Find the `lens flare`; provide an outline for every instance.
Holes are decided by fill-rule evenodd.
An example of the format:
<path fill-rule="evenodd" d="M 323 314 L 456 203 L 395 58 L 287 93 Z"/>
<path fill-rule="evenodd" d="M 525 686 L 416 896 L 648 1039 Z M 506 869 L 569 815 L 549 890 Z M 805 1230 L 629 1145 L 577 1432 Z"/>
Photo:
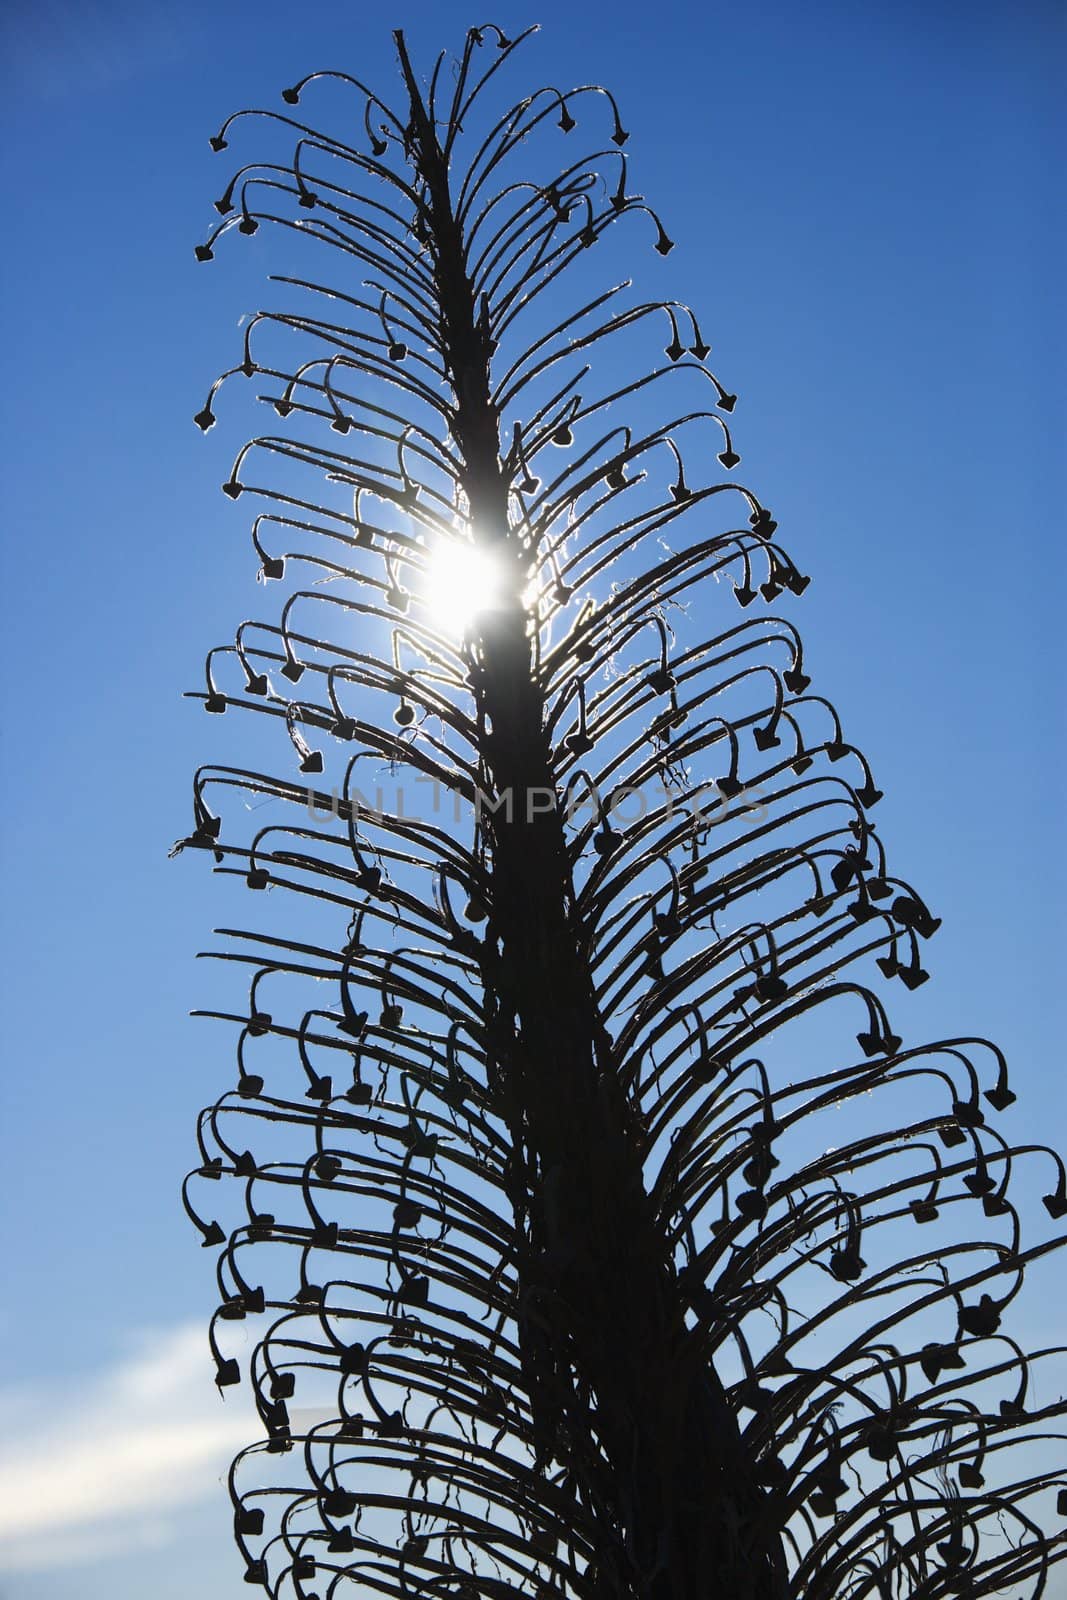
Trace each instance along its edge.
<path fill-rule="evenodd" d="M 500 557 L 493 551 L 468 543 L 450 541 L 438 544 L 429 556 L 424 585 L 424 600 L 436 623 L 443 631 L 457 635 L 465 634 L 480 616 L 502 607 L 504 591 L 503 569 Z"/>

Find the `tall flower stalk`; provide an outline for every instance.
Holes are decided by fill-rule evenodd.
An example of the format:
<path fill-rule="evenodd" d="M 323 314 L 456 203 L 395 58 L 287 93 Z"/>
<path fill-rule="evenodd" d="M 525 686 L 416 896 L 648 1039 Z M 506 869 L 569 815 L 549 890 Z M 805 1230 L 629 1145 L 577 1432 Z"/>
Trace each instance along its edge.
<path fill-rule="evenodd" d="M 629 181 L 621 112 L 602 88 L 544 89 L 492 110 L 515 41 L 487 25 L 421 79 L 398 32 L 399 110 L 346 73 L 319 73 L 283 92 L 283 113 L 237 113 L 211 142 L 224 151 L 250 115 L 275 125 L 286 159 L 242 167 L 216 204 L 221 220 L 197 257 L 210 260 L 223 234 L 291 229 L 310 265 L 278 281 L 288 307 L 247 321 L 241 363 L 216 383 L 196 423 L 210 429 L 219 388 L 236 374 L 255 382 L 278 427 L 242 448 L 223 491 L 252 508 L 259 576 L 282 595 L 271 622 L 247 621 L 206 661 L 205 710 L 259 712 L 263 765 L 199 769 L 189 838 L 266 904 L 263 932 L 226 932 L 220 956 L 247 975 L 247 1002 L 224 1017 L 237 1033 L 238 1080 L 204 1115 L 185 1207 L 217 1259 L 221 1302 L 210 1332 L 220 1388 L 250 1382 L 265 1431 L 235 1462 L 230 1485 L 247 1578 L 275 1595 L 510 1596 L 661 1600 L 893 1600 L 1044 1592 L 1064 1539 L 1043 1529 L 1067 1504 L 1053 1440 L 1062 1409 L 1034 1379 L 1058 1351 L 1025 1352 L 1006 1327 L 1028 1263 L 1063 1240 L 1022 1237 L 1008 1182 L 1020 1163 L 1047 1177 L 1046 1211 L 1067 1215 L 1064 1166 L 1050 1151 L 1012 1146 L 997 1124 L 1015 1098 L 999 1051 L 970 1038 L 904 1047 L 872 982 L 924 983 L 923 948 L 939 921 L 889 865 L 869 814 L 881 795 L 829 702 L 811 689 L 796 628 L 764 607 L 807 586 L 769 511 L 742 481 L 728 421 L 736 400 L 714 373 L 697 317 L 681 302 L 644 301 L 593 272 L 610 227 L 666 256 L 672 241 Z M 594 143 L 558 170 L 557 144 L 581 125 Z M 331 104 L 343 137 L 301 120 Z"/>

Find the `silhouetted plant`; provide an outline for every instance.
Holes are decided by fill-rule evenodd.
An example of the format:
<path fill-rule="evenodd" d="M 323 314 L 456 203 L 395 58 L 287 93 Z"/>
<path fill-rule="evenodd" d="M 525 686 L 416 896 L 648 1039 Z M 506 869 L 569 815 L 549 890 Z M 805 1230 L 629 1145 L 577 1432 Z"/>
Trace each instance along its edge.
<path fill-rule="evenodd" d="M 266 1432 L 235 1463 L 230 1486 L 247 1577 L 277 1595 L 701 1597 L 884 1600 L 1041 1593 L 1064 1538 L 1041 1530 L 1066 1503 L 1053 1440 L 1062 1405 L 1035 1398 L 1034 1371 L 1056 1352 L 1026 1353 L 1002 1325 L 1029 1262 L 1062 1241 L 1023 1242 L 1008 1180 L 1023 1159 L 1045 1174 L 1049 1214 L 1067 1213 L 1063 1164 L 1046 1150 L 1016 1148 L 986 1119 L 1014 1100 L 1000 1052 L 971 1038 L 905 1048 L 868 978 L 924 983 L 922 946 L 939 925 L 916 890 L 892 874 L 868 814 L 881 795 L 827 700 L 811 692 L 797 630 L 754 606 L 807 587 L 766 506 L 732 475 L 739 462 L 726 418 L 734 410 L 692 311 L 597 284 L 586 254 L 616 222 L 665 256 L 672 241 L 629 181 L 619 109 L 605 89 L 540 90 L 499 113 L 485 109 L 515 42 L 487 25 L 421 87 L 400 33 L 401 111 L 344 73 L 320 73 L 283 92 L 285 160 L 242 167 L 216 205 L 222 219 L 197 256 L 269 222 L 332 252 L 331 278 L 282 277 L 289 307 L 247 321 L 241 363 L 216 384 L 196 423 L 211 428 L 219 387 L 236 373 L 257 381 L 277 428 L 243 447 L 223 490 L 253 508 L 260 579 L 288 585 L 276 622 L 247 621 L 207 660 L 206 711 L 255 710 L 290 773 L 207 765 L 195 775 L 193 844 L 270 905 L 265 932 L 223 930 L 250 983 L 236 1015 L 238 1082 L 200 1119 L 201 1162 L 184 1190 L 190 1217 L 219 1256 L 220 1306 L 210 1332 L 220 1388 L 249 1379 Z M 554 171 L 545 162 L 582 116 L 597 146 Z M 343 138 L 302 122 L 304 102 L 334 107 Z M 239 1361 L 227 1325 L 254 1318 L 251 1358 Z"/>

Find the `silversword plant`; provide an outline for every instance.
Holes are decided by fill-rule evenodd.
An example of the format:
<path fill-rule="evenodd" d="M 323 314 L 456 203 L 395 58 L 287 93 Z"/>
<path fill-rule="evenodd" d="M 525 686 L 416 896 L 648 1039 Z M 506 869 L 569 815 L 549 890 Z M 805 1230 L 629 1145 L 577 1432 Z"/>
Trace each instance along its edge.
<path fill-rule="evenodd" d="M 622 228 L 628 252 L 671 250 L 664 224 L 631 185 L 621 110 L 599 87 L 497 98 L 519 40 L 485 25 L 422 78 L 398 32 L 398 108 L 345 72 L 322 72 L 283 91 L 281 111 L 236 114 L 210 142 L 221 152 L 258 129 L 274 158 L 241 167 L 222 193 L 202 262 L 238 235 L 283 229 L 297 264 L 276 282 L 279 307 L 248 319 L 239 364 L 216 383 L 196 421 L 206 432 L 237 377 L 253 384 L 271 422 L 239 452 L 223 492 L 249 511 L 269 621 L 249 620 L 208 657 L 204 709 L 247 719 L 243 762 L 199 769 L 189 837 L 262 913 L 258 932 L 223 931 L 243 996 L 232 1012 L 238 1075 L 200 1119 L 200 1161 L 184 1187 L 188 1213 L 217 1258 L 221 1301 L 210 1331 L 219 1387 L 251 1384 L 264 1428 L 233 1465 L 230 1489 L 246 1578 L 273 1596 L 619 1600 L 931 1600 L 1047 1594 L 1066 1504 L 1051 1351 L 1028 1352 L 1013 1338 L 1011 1309 L 1030 1262 L 1062 1241 L 1041 1223 L 1024 1239 L 1012 1194 L 1016 1168 L 1031 1168 L 1053 1221 L 1067 1214 L 1063 1163 L 1000 1130 L 1014 1096 L 1001 1054 L 975 1038 L 905 1045 L 882 995 L 925 983 L 924 948 L 939 920 L 889 863 L 870 817 L 880 791 L 828 700 L 812 690 L 796 628 L 766 608 L 808 585 L 768 509 L 741 476 L 730 421 L 735 404 L 690 308 L 642 297 L 599 267 Z M 421 782 L 422 806 L 382 801 Z"/>

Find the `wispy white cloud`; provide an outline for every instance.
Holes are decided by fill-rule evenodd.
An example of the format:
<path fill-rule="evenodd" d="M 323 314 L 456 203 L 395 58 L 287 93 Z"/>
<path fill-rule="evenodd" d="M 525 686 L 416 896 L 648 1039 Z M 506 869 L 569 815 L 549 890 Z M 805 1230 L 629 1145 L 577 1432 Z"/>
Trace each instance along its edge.
<path fill-rule="evenodd" d="M 203 1328 L 200 1324 L 141 1335 L 133 1352 L 88 1379 L 53 1387 L 21 1386 L 0 1392 L 0 1414 L 5 1420 L 0 1442 L 0 1567 L 10 1571 L 61 1565 L 170 1542 L 173 1513 L 220 1490 L 219 1483 L 236 1451 L 259 1433 L 259 1424 L 241 1390 L 227 1390 L 224 1403 L 215 1391 Z"/>

